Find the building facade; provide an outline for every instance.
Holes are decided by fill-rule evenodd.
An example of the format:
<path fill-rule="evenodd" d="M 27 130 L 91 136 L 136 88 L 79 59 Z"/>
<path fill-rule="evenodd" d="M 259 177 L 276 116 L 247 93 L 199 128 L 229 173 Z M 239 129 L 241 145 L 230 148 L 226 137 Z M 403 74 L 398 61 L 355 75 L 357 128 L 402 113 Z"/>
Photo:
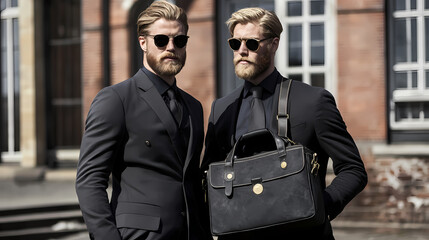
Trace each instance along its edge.
<path fill-rule="evenodd" d="M 177 78 L 179 86 L 202 102 L 206 126 L 211 103 L 215 98 L 225 95 L 244 82 L 234 75 L 231 52 L 226 42 L 229 35 L 225 22 L 233 12 L 243 7 L 258 6 L 276 12 L 284 27 L 276 60 L 276 67 L 283 75 L 312 85 L 326 88 L 333 94 L 350 132 L 356 141 L 369 174 L 369 184 L 362 194 L 351 203 L 340 217 L 344 223 L 348 220 L 375 221 L 400 225 L 404 223 L 426 227 L 429 221 L 429 0 L 257 0 L 177 0 L 173 2 L 186 10 L 190 27 L 187 63 Z M 1 164 L 18 164 L 24 167 L 55 166 L 66 161 L 76 162 L 85 119 L 93 98 L 101 88 L 128 79 L 142 66 L 142 55 L 137 41 L 136 20 L 139 13 L 151 4 L 153 0 L 1 0 L 1 129 Z"/>

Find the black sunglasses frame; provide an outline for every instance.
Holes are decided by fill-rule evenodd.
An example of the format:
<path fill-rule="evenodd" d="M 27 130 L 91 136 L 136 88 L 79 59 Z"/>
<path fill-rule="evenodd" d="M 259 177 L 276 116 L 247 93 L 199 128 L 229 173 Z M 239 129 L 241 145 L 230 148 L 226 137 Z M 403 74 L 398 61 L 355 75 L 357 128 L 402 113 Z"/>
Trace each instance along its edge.
<path fill-rule="evenodd" d="M 169 44 L 170 38 L 173 38 L 174 45 L 178 48 L 182 48 L 186 46 L 189 38 L 189 36 L 185 35 L 167 36 L 169 35 L 161 34 L 158 34 L 154 35 L 144 35 L 146 36 L 153 37 L 155 45 L 160 48 L 165 46 Z"/>
<path fill-rule="evenodd" d="M 260 46 L 260 42 L 273 38 L 274 37 L 268 37 L 270 38 L 260 39 L 262 40 L 257 39 L 253 39 L 251 38 L 247 39 L 237 38 L 229 38 L 228 41 L 230 48 L 234 51 L 235 51 L 239 50 L 243 41 L 245 41 L 245 44 L 248 50 L 255 52 L 259 50 Z M 252 44 L 253 41 L 255 41 L 257 45 L 256 50 Z M 239 46 L 237 42 L 236 43 L 236 45 L 234 45 L 233 41 L 234 41 L 239 41 Z M 234 47 L 233 46 L 238 46 L 238 48 Z"/>

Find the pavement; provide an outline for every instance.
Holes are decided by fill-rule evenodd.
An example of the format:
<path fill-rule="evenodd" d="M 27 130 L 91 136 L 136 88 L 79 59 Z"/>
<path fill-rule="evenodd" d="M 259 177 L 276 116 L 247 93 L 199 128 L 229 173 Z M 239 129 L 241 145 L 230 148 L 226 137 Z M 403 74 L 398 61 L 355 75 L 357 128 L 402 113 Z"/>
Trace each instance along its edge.
<path fill-rule="evenodd" d="M 60 204 L 76 203 L 78 202 L 74 187 L 76 171 L 75 168 L 46 169 L 42 168 L 38 169 L 23 169 L 17 166 L 0 164 L 0 209 L 9 209 Z M 390 227 L 386 227 L 381 223 L 369 223 L 362 225 L 345 224 L 334 221 L 332 222 L 335 239 L 340 240 L 429 240 L 429 229 L 409 229 Z M 84 240 L 88 239 L 88 234 L 84 232 L 62 238 L 60 240 Z"/>

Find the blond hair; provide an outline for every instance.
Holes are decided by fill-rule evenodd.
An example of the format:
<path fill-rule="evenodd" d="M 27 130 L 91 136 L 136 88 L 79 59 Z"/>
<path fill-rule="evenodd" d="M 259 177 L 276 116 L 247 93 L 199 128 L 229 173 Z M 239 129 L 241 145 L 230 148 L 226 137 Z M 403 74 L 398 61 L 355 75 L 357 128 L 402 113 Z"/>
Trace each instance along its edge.
<path fill-rule="evenodd" d="M 273 13 L 264 9 L 260 8 L 244 8 L 234 12 L 231 16 L 231 18 L 226 21 L 226 23 L 229 29 L 231 36 L 233 36 L 234 29 L 237 24 L 246 24 L 251 22 L 258 23 L 262 28 L 262 33 L 264 37 L 280 37 L 280 35 L 283 30 L 281 23 L 277 16 Z"/>
<path fill-rule="evenodd" d="M 189 32 L 188 31 L 188 25 L 187 18 L 186 14 L 183 9 L 175 5 L 165 1 L 158 1 L 154 2 L 138 16 L 137 25 L 137 32 L 138 36 L 143 36 L 148 34 L 147 28 L 156 21 L 160 19 L 164 19 L 172 21 L 177 21 L 181 23 L 185 29 L 185 33 Z"/>

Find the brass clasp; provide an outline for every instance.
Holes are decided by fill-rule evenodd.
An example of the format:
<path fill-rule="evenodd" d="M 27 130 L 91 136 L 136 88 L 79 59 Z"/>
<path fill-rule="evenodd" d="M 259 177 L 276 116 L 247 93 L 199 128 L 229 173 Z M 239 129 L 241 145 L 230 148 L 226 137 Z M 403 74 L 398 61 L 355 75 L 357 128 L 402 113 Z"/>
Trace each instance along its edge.
<path fill-rule="evenodd" d="M 311 163 L 312 169 L 311 168 L 311 173 L 315 175 L 316 176 L 317 176 L 319 168 L 320 168 L 320 164 L 317 161 L 317 153 L 314 153 L 313 156 Z"/>

